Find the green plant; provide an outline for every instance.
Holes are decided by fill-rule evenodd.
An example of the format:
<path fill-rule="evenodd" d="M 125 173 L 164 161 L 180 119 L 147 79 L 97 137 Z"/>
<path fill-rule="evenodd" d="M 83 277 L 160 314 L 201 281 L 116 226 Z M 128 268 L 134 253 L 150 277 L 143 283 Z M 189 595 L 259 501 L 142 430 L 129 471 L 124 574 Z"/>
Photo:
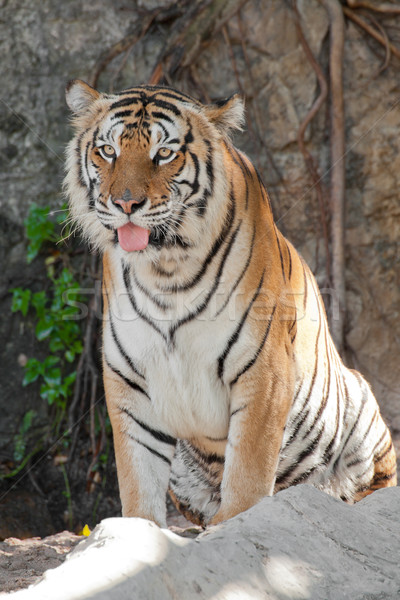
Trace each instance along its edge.
<path fill-rule="evenodd" d="M 65 219 L 64 215 L 67 211 L 65 204 L 60 212 L 59 210 L 58 215 L 54 221 L 50 219 L 50 207 L 41 207 L 33 203 L 30 207 L 29 213 L 24 222 L 27 237 L 29 241 L 27 252 L 27 260 L 29 264 L 38 254 L 44 242 L 48 241 L 55 242 L 59 241 L 59 236 L 56 231 L 56 223 L 63 223 Z"/>
<path fill-rule="evenodd" d="M 28 264 L 34 259 L 46 242 L 52 242 L 52 253 L 45 261 L 48 281 L 44 290 L 36 291 L 19 287 L 12 289 L 12 312 L 21 312 L 24 317 L 31 315 L 35 324 L 35 335 L 38 341 L 45 344 L 46 356 L 42 361 L 35 357 L 30 357 L 25 364 L 22 385 L 26 386 L 36 381 L 40 382 L 40 396 L 50 405 L 54 405 L 57 413 L 54 422 L 57 429 L 62 421 L 66 410 L 68 400 L 72 395 L 76 374 L 74 366 L 77 357 L 83 350 L 81 329 L 79 323 L 80 309 L 77 303 L 82 299 L 79 292 L 80 287 L 69 264 L 59 252 L 54 252 L 54 244 L 61 239 L 61 224 L 65 221 L 66 209 L 61 211 L 62 217 L 52 220 L 49 208 L 32 205 L 25 221 L 26 234 L 29 241 L 27 252 Z M 30 410 L 24 417 L 23 428 L 16 437 L 14 459 L 22 461 L 25 450 L 23 439 L 31 426 L 33 417 Z"/>
<path fill-rule="evenodd" d="M 25 375 L 22 383 L 25 386 L 39 379 L 42 381 L 40 396 L 51 404 L 55 403 L 64 409 L 66 401 L 70 395 L 76 376 L 76 372 L 68 367 L 82 351 L 81 331 L 76 318 L 79 314 L 79 307 L 70 305 L 72 300 L 74 303 L 80 299 L 78 283 L 69 269 L 63 268 L 58 278 L 48 274 L 51 284 L 49 290 L 33 293 L 29 290 L 18 288 L 12 289 L 13 295 L 12 312 L 20 311 L 25 317 L 29 309 L 33 310 L 36 323 L 35 332 L 37 340 L 47 342 L 48 355 L 42 362 L 35 358 L 30 358 L 25 365 Z"/>

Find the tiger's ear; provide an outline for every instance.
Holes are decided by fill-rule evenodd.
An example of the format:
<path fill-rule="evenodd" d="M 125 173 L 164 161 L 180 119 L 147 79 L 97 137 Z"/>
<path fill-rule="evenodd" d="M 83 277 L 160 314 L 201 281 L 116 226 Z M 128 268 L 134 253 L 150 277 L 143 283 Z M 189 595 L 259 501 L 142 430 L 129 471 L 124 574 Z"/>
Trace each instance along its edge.
<path fill-rule="evenodd" d="M 78 79 L 76 79 L 69 82 L 66 87 L 66 102 L 71 111 L 76 115 L 84 113 L 93 102 L 100 97 L 100 93 L 83 81 Z"/>
<path fill-rule="evenodd" d="M 231 130 L 242 130 L 245 121 L 244 112 L 244 102 L 239 94 L 234 94 L 232 97 L 215 102 L 214 104 L 205 106 L 205 112 L 208 119 L 210 121 L 214 124 L 221 133 L 229 136 Z"/>

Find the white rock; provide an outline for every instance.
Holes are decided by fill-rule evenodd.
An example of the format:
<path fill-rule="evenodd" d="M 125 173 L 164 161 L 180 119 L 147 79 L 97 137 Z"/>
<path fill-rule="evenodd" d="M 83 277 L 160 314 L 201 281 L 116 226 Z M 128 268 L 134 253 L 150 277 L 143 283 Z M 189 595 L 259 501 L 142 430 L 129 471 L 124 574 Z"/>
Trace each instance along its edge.
<path fill-rule="evenodd" d="M 210 528 L 195 539 L 183 538 L 148 521 L 140 519 L 113 518 L 102 521 L 90 536 L 79 544 L 60 567 L 46 572 L 40 582 L 25 590 L 10 595 L 16 600 L 76 600 L 86 598 L 93 600 L 201 600 L 285 600 L 292 599 L 345 600 L 400 599 L 400 488 L 392 488 L 378 491 L 355 506 L 348 506 L 306 484 L 283 491 L 221 525 Z"/>

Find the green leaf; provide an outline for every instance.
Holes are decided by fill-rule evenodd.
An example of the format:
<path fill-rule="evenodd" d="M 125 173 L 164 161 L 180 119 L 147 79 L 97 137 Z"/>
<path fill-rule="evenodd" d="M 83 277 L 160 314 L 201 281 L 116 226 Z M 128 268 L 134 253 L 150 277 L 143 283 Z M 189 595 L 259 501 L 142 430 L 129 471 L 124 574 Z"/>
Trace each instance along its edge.
<path fill-rule="evenodd" d="M 26 317 L 28 310 L 31 297 L 31 290 L 29 289 L 16 288 L 9 290 L 13 293 L 12 304 L 11 308 L 12 312 L 16 312 L 20 311 Z"/>
<path fill-rule="evenodd" d="M 25 375 L 22 382 L 22 385 L 25 386 L 37 380 L 39 376 L 43 374 L 44 370 L 43 363 L 34 358 L 28 360 L 25 366 Z"/>
<path fill-rule="evenodd" d="M 32 295 L 32 304 L 36 311 L 36 316 L 39 318 L 43 318 L 47 301 L 46 291 L 39 291 L 41 292 L 37 292 Z"/>
<path fill-rule="evenodd" d="M 44 318 L 39 321 L 36 326 L 35 333 L 38 340 L 41 341 L 49 336 L 53 330 L 54 326 L 54 322 L 49 315 L 45 315 Z"/>
<path fill-rule="evenodd" d="M 46 370 L 43 376 L 43 377 L 45 381 L 48 386 L 55 387 L 61 384 L 61 369 L 59 368 L 53 368 Z"/>
<path fill-rule="evenodd" d="M 40 391 L 40 395 L 43 399 L 47 401 L 49 405 L 56 403 L 58 404 L 58 400 L 60 396 L 59 390 L 49 387 L 45 384 L 44 383 L 41 387 Z"/>
<path fill-rule="evenodd" d="M 76 354 L 81 354 L 83 350 L 83 344 L 81 340 L 76 340 L 73 345 L 73 349 Z"/>
<path fill-rule="evenodd" d="M 60 362 L 60 358 L 56 356 L 49 356 L 44 360 L 43 364 L 45 369 L 52 367 L 53 367 Z"/>
<path fill-rule="evenodd" d="M 55 353 L 64 350 L 65 346 L 65 344 L 61 341 L 59 337 L 54 338 L 50 339 L 49 344 L 49 348 L 51 352 Z"/>
<path fill-rule="evenodd" d="M 27 254 L 27 260 L 29 264 L 37 255 L 44 241 L 55 241 L 56 239 L 54 223 L 49 218 L 49 207 L 40 207 L 33 203 L 30 207 L 28 215 L 24 222 L 29 243 Z"/>
<path fill-rule="evenodd" d="M 72 385 L 75 382 L 77 373 L 78 372 L 74 371 L 64 378 L 64 384 L 68 386 Z"/>
<path fill-rule="evenodd" d="M 75 357 L 75 352 L 74 352 L 71 350 L 67 350 L 64 355 L 67 361 L 71 363 L 74 361 Z"/>

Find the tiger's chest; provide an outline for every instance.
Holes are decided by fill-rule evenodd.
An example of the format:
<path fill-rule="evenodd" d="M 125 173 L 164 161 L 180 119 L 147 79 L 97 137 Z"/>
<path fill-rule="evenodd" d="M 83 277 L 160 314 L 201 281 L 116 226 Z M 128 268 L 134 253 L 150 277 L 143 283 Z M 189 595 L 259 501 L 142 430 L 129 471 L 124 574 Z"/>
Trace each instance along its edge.
<path fill-rule="evenodd" d="M 229 334 L 224 318 L 211 320 L 207 314 L 182 323 L 187 312 L 176 313 L 173 318 L 169 314 L 160 315 L 139 290 L 129 290 L 135 294 L 134 307 L 128 293 L 122 293 L 110 303 L 110 316 L 105 321 L 103 334 L 104 352 L 126 377 L 130 377 L 144 387 L 151 401 L 152 407 L 161 426 L 172 435 L 185 439 L 209 437 L 219 439 L 226 437 L 229 423 L 229 395 L 227 386 L 219 379 L 217 370 L 218 358 L 223 352 Z M 140 376 L 133 372 L 129 362 L 136 368 Z M 182 324 L 174 331 L 175 323 Z"/>

